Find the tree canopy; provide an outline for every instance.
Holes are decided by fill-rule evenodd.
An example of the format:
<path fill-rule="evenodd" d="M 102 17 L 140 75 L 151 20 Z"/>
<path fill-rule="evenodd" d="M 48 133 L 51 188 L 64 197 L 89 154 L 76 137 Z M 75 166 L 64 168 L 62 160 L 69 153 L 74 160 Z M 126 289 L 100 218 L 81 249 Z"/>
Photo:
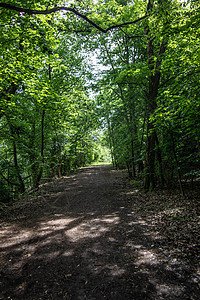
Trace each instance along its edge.
<path fill-rule="evenodd" d="M 199 38 L 200 28 L 200 6 L 198 1 L 161 0 L 135 1 L 121 0 L 91 1 L 59 1 L 43 0 L 37 2 L 29 0 L 18 1 L 13 0 L 0 3 L 0 65 L 0 183 L 0 197 L 5 201 L 12 199 L 30 189 L 38 187 L 40 183 L 56 176 L 62 176 L 77 168 L 91 163 L 98 159 L 108 158 L 108 147 L 114 165 L 119 168 L 127 168 L 130 177 L 143 180 L 145 190 L 151 190 L 158 186 L 167 186 L 177 180 L 184 195 L 183 181 L 199 177 L 200 133 L 199 86 L 200 62 Z"/>

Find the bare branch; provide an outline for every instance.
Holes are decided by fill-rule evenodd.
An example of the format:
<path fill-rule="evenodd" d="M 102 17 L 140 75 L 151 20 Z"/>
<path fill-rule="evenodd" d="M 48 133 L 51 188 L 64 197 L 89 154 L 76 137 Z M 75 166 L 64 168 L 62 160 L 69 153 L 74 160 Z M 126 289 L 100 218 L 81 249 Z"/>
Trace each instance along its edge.
<path fill-rule="evenodd" d="M 96 28 L 100 31 L 104 33 L 116 28 L 121 28 L 121 27 L 129 25 L 134 24 L 146 18 L 146 15 L 137 19 L 133 21 L 126 22 L 114 25 L 111 26 L 105 29 L 100 26 L 93 21 L 91 20 L 85 15 L 79 12 L 74 8 L 70 7 L 55 7 L 50 9 L 42 10 L 35 10 L 18 7 L 10 4 L 4 3 L 0 3 L 0 7 L 7 9 L 16 11 L 21 13 L 25 13 L 31 15 L 37 15 L 35 14 L 44 15 L 51 14 L 60 11 L 68 11 L 73 13 L 81 18 Z"/>

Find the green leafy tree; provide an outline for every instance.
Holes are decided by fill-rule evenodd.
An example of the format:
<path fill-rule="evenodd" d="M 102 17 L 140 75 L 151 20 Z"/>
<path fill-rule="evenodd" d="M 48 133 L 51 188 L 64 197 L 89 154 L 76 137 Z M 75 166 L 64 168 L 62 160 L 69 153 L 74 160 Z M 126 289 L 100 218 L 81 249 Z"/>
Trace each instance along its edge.
<path fill-rule="evenodd" d="M 89 108 L 93 104 L 83 86 L 88 83 L 89 77 L 84 81 L 79 66 L 83 67 L 81 60 L 75 58 L 78 52 L 87 52 L 87 46 L 82 51 L 80 45 L 86 44 L 88 34 L 93 35 L 95 43 L 90 43 L 89 47 L 97 50 L 103 64 L 109 68 L 102 80 L 98 80 L 98 88 L 102 85 L 99 99 L 104 118 L 110 135 L 109 139 L 113 161 L 118 165 L 125 164 L 132 175 L 136 175 L 136 168 L 139 161 L 145 160 L 144 179 L 144 186 L 147 191 L 153 189 L 159 181 L 164 184 L 163 160 L 166 156 L 166 149 L 170 149 L 175 161 L 180 184 L 181 180 L 180 166 L 184 164 L 184 157 L 189 159 L 192 149 L 182 147 L 183 140 L 181 133 L 195 141 L 198 154 L 199 152 L 199 114 L 195 108 L 199 105 L 198 81 L 199 65 L 199 52 L 195 41 L 199 41 L 199 1 L 188 1 L 183 5 L 180 1 L 162 0 L 138 1 L 133 2 L 121 1 L 76 2 L 67 6 L 63 1 L 41 1 L 37 4 L 33 1 L 9 1 L 9 3 L 0 3 L 1 15 L 2 58 L 1 85 L 1 118 L 8 128 L 9 146 L 12 151 L 14 168 L 16 173 L 17 183 L 21 185 L 20 189 L 23 190 L 23 168 L 19 167 L 24 158 L 21 144 L 25 144 L 22 135 L 18 130 L 20 119 L 16 117 L 16 110 L 23 120 L 25 113 L 19 103 L 23 103 L 28 95 L 33 103 L 29 113 L 37 118 L 31 125 L 27 120 L 27 134 L 36 132 L 35 137 L 36 153 L 41 152 L 35 169 L 40 170 L 36 177 L 40 178 L 45 165 L 45 155 L 47 154 L 54 165 L 58 159 L 60 175 L 63 162 L 62 157 L 68 151 L 75 167 L 88 161 L 85 149 L 90 146 L 89 130 L 98 124 L 95 114 L 88 114 L 83 108 L 86 102 Z M 60 42 L 63 38 L 67 43 L 69 55 L 64 54 L 64 46 L 57 49 L 55 35 Z M 78 68 L 78 76 L 74 76 L 68 69 L 75 70 L 73 64 Z M 53 120 L 49 131 L 45 124 L 46 120 Z M 75 52 L 72 39 L 80 41 Z M 180 121 L 180 116 L 188 123 L 186 127 Z M 55 103 L 59 111 L 54 111 L 51 103 Z M 63 134 L 59 128 L 68 128 Z M 65 151 L 63 140 L 68 141 Z M 67 122 L 61 112 L 68 116 Z M 167 125 L 162 125 L 167 117 Z M 69 59 L 73 63 L 68 65 Z M 146 145 L 144 155 L 144 141 Z M 4 169 L 3 174 L 5 181 L 5 173 Z M 170 138 L 166 138 L 169 132 Z"/>

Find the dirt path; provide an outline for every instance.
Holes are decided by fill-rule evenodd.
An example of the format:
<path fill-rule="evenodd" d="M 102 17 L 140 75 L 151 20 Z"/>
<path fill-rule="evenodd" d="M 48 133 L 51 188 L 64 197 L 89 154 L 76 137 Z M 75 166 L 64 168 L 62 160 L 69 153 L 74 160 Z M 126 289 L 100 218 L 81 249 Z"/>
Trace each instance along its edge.
<path fill-rule="evenodd" d="M 38 195 L 8 213 L 14 216 L 12 220 L 4 218 L 1 224 L 1 258 L 1 272 L 0 287 L 2 291 L 0 299 L 12 299 L 37 300 L 41 299 L 92 300 L 130 300 L 172 299 L 189 300 L 200 299 L 198 269 L 183 259 L 178 259 L 174 256 L 168 256 L 167 251 L 164 247 L 165 242 L 158 231 L 156 226 L 149 223 L 148 218 L 140 209 L 138 192 L 124 186 L 122 173 L 105 166 L 81 169 L 77 174 L 42 186 Z"/>

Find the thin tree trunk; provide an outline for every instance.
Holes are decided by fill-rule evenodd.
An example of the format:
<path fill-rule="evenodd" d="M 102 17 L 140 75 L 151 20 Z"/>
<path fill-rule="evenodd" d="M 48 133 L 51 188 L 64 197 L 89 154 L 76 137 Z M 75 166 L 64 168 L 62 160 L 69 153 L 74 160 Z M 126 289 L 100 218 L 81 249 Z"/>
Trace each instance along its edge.
<path fill-rule="evenodd" d="M 197 143 L 198 151 L 200 157 L 200 144 L 198 131 L 196 129 L 196 132 Z"/>
<path fill-rule="evenodd" d="M 156 133 L 155 140 L 156 138 L 157 150 L 157 156 L 159 164 L 159 169 L 161 184 L 162 187 L 164 187 L 165 181 L 163 172 L 162 159 L 161 151 L 159 146 L 159 142 L 157 134 Z"/>
<path fill-rule="evenodd" d="M 17 155 L 17 149 L 15 141 L 13 139 L 13 147 L 14 163 L 15 167 L 17 174 L 17 175 L 19 182 L 19 189 L 20 193 L 24 193 L 25 191 L 25 185 L 20 173 L 19 170 Z"/>
<path fill-rule="evenodd" d="M 184 193 L 184 191 L 181 178 L 181 173 L 180 171 L 178 159 L 176 153 L 175 147 L 175 143 L 173 133 L 172 131 L 170 134 L 172 142 L 172 148 L 176 164 L 178 176 L 178 178 L 180 189 L 182 196 L 186 195 Z"/>
<path fill-rule="evenodd" d="M 58 135 L 56 131 L 56 129 L 55 129 L 57 144 L 58 142 L 59 152 L 59 166 L 58 173 L 58 177 L 61 178 L 62 163 L 61 147 L 61 145 L 59 141 Z M 54 125 L 55 127 L 55 122 Z"/>
<path fill-rule="evenodd" d="M 38 186 L 39 186 L 43 171 L 44 155 L 44 125 L 45 111 L 43 108 L 41 119 L 41 139 L 40 152 L 40 156 L 42 161 L 41 163 L 37 161 L 37 158 L 35 154 L 33 153 L 31 153 L 30 158 L 33 162 L 32 165 L 32 174 L 33 188 L 38 188 Z M 33 135 L 35 139 L 35 122 L 33 125 Z M 33 146 L 34 142 L 32 145 Z"/>
<path fill-rule="evenodd" d="M 38 172 L 34 183 L 34 187 L 37 188 L 39 186 L 41 178 L 42 178 L 43 171 L 44 159 L 44 123 L 46 110 L 43 108 L 42 112 L 41 121 L 41 148 L 40 153 L 42 161 L 41 166 L 40 164 L 39 172 Z M 48 72 L 49 80 L 51 80 L 51 75 L 52 69 L 50 63 L 48 66 Z"/>
<path fill-rule="evenodd" d="M 113 147 L 114 142 L 113 142 L 111 129 L 109 117 L 108 115 L 106 116 L 108 128 L 109 140 L 110 147 L 111 151 L 111 156 L 112 162 L 115 167 L 116 164 L 115 159 L 113 151 L 114 145 Z"/>
<path fill-rule="evenodd" d="M 13 151 L 14 165 L 19 183 L 13 184 L 19 187 L 19 191 L 20 193 L 24 193 L 25 191 L 25 185 L 22 177 L 20 173 L 18 162 L 17 149 L 15 137 L 15 133 L 13 125 L 11 124 L 8 115 L 7 117 L 7 121 L 10 128 L 12 143 L 13 147 Z"/>
<path fill-rule="evenodd" d="M 134 151 L 134 142 L 132 138 L 131 141 L 131 162 L 132 176 L 135 177 L 136 175 L 135 166 Z"/>
<path fill-rule="evenodd" d="M 147 25 L 144 30 L 148 40 L 147 47 L 148 64 L 149 72 L 149 89 L 147 97 L 147 136 L 146 145 L 145 168 L 144 189 L 148 191 L 148 190 L 152 190 L 155 186 L 155 178 L 154 174 L 155 168 L 155 149 L 156 133 L 153 124 L 149 117 L 155 112 L 157 104 L 156 100 L 158 92 L 160 80 L 161 75 L 160 68 L 162 60 L 162 55 L 165 53 L 168 40 L 168 38 L 164 37 L 161 43 L 159 51 L 157 54 L 157 59 L 155 63 L 154 58 L 154 48 L 153 39 L 150 34 L 150 29 L 148 25 Z M 153 8 L 153 1 L 149 0 L 147 8 L 147 12 L 151 12 Z"/>
<path fill-rule="evenodd" d="M 144 187 L 144 188 L 146 191 L 150 191 L 154 189 L 155 187 L 155 178 L 154 174 L 155 162 L 155 131 L 151 132 L 152 128 L 153 130 L 153 125 L 149 122 L 147 126 L 148 127 L 147 131 L 146 148 L 145 167 Z"/>
<path fill-rule="evenodd" d="M 44 157 L 44 122 L 45 116 L 45 112 L 44 108 L 42 112 L 41 123 L 41 154 L 42 164 L 41 164 L 37 179 L 37 186 L 39 186 L 43 171 Z"/>

